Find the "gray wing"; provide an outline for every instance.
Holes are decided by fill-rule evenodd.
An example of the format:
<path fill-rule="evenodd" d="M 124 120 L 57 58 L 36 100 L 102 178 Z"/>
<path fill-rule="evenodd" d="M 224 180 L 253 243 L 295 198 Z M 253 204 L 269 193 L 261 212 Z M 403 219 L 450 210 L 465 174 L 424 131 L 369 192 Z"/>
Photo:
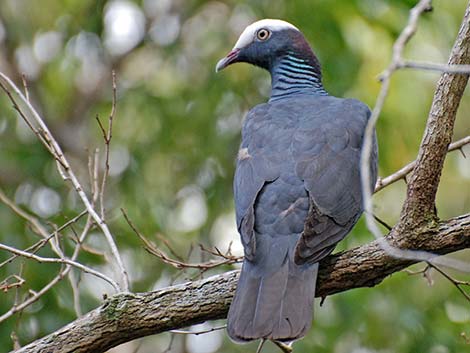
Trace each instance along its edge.
<path fill-rule="evenodd" d="M 241 236 L 242 245 L 244 245 L 245 255 L 248 259 L 252 260 L 254 256 L 256 245 L 255 237 L 253 236 L 254 222 L 254 206 L 257 196 L 265 184 L 274 180 L 279 177 L 280 160 L 275 150 L 267 146 L 273 146 L 270 142 L 278 135 L 281 140 L 283 134 L 276 128 L 269 111 L 269 104 L 262 104 L 251 110 L 247 115 L 244 122 L 242 132 L 242 141 L 238 155 L 235 175 L 234 180 L 234 195 L 236 210 L 236 215 L 237 227 Z"/>
<path fill-rule="evenodd" d="M 338 242 L 346 236 L 359 218 L 363 210 L 360 174 L 360 156 L 364 132 L 370 113 L 368 107 L 359 101 L 351 99 L 339 99 L 331 97 L 326 99 L 316 112 L 314 119 L 303 119 L 293 138 L 293 155 L 296 161 L 296 173 L 303 181 L 310 198 L 310 206 L 308 223 L 296 248 L 295 261 L 299 264 L 307 262 L 313 263 L 318 261 L 330 253 Z M 370 164 L 371 176 L 371 186 L 375 185 L 377 174 L 377 144 L 374 135 L 374 149 Z"/>

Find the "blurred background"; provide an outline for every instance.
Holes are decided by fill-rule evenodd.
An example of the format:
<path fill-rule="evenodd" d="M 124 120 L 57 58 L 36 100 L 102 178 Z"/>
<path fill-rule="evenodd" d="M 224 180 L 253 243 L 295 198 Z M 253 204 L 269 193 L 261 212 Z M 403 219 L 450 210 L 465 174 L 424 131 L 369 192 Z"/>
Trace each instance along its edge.
<path fill-rule="evenodd" d="M 162 236 L 180 256 L 195 262 L 209 257 L 198 249 L 199 243 L 226 251 L 233 240 L 232 253 L 242 254 L 233 216 L 232 181 L 242 118 L 251 107 L 267 100 L 271 88 L 268 73 L 243 63 L 216 75 L 215 63 L 229 51 L 246 25 L 265 17 L 287 19 L 303 31 L 322 63 L 325 87 L 332 95 L 358 98 L 373 107 L 380 85 L 376 79 L 389 63 L 393 42 L 407 22 L 409 10 L 417 1 L 394 0 L 208 1 L 198 0 L 0 0 L 0 70 L 21 85 L 21 73 L 27 78 L 31 99 L 61 145 L 84 186 L 89 192 L 88 157 L 95 149 L 105 150 L 96 114 L 106 123 L 111 107 L 112 89 L 111 70 L 117 71 L 117 106 L 110 155 L 110 174 L 106 194 L 107 219 L 130 273 L 132 291 L 149 291 L 199 276 L 194 272 L 181 273 L 147 253 L 122 216 L 120 208 L 124 208 L 140 232 L 166 250 Z M 372 289 L 358 289 L 328 297 L 320 309 L 317 305 L 313 327 L 305 339 L 295 344 L 295 352 L 374 353 L 446 353 L 470 351 L 470 304 L 450 283 L 432 271 L 432 285 L 422 276 L 399 272 Z M 0 96 L 0 187 L 18 206 L 44 220 L 50 231 L 84 210 L 74 190 L 63 182 L 50 155 L 16 114 L 2 92 Z M 387 176 L 415 158 L 439 73 L 404 70 L 393 75 L 391 90 L 377 126 L 380 149 L 380 176 Z M 69 281 L 64 280 L 28 309 L 0 324 L 0 353 L 13 349 L 10 334 L 14 331 L 23 345 L 51 332 L 76 318 Z M 468 1 L 464 0 L 434 2 L 434 10 L 419 21 L 419 31 L 406 48 L 405 57 L 411 59 L 446 63 Z M 144 338 L 115 348 L 111 352 L 174 352 L 203 353 L 256 351 L 256 344 L 240 346 L 229 341 L 224 330 L 197 336 L 163 334 Z M 470 159 L 455 151 L 447 158 L 436 206 L 443 220 L 470 211 Z M 19 272 L 26 281 L 19 290 L 0 292 L 0 315 L 14 304 L 15 296 L 26 297 L 29 290 L 38 290 L 56 275 L 61 266 L 40 264 L 18 259 L 0 268 L 0 281 Z M 0 203 L 0 242 L 23 249 L 39 240 L 27 224 L 7 207 Z M 405 183 L 400 181 L 374 195 L 376 214 L 392 226 L 397 220 L 405 194 Z M 101 233 L 94 229 L 87 238 L 88 251 L 82 251 L 78 260 L 110 275 L 116 275 L 107 261 L 108 248 Z M 94 277 L 78 274 L 82 313 L 99 306 L 103 293 L 112 293 L 112 287 Z M 461 103 L 453 140 L 470 135 L 470 98 L 467 91 Z M 361 220 L 351 235 L 338 246 L 339 251 L 373 240 Z M 64 250 L 71 250 L 70 229 L 64 232 Z M 233 269 L 228 265 L 206 272 L 204 276 Z M 223 320 L 191 328 L 196 330 L 224 324 Z M 470 251 L 452 255 L 468 260 Z M 275 352 L 274 346 L 267 344 L 263 352 Z M 8 253 L 0 251 L 0 262 L 8 258 Z M 39 255 L 54 256 L 46 247 Z M 464 150 L 470 156 L 469 145 Z"/>

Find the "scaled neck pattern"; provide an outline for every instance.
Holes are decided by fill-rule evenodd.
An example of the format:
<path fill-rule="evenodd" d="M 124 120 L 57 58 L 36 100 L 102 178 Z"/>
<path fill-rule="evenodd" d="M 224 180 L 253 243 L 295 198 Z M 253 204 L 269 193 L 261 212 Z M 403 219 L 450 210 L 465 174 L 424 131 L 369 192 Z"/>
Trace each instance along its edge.
<path fill-rule="evenodd" d="M 296 94 L 307 95 L 328 95 L 323 86 L 321 79 L 321 73 L 318 65 L 315 65 L 313 61 L 299 56 L 292 52 L 281 57 L 273 66 L 271 70 L 272 88 L 270 102 L 289 97 Z"/>

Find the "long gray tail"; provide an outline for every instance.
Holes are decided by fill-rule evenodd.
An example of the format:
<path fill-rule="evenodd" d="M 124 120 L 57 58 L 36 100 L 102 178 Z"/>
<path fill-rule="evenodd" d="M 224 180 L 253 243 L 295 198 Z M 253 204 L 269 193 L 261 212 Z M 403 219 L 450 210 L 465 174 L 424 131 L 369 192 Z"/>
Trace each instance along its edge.
<path fill-rule="evenodd" d="M 262 338 L 281 341 L 292 341 L 303 337 L 310 328 L 313 314 L 313 302 L 318 269 L 318 264 L 298 266 L 293 263 L 287 255 L 280 269 L 265 276 L 257 274 L 256 265 L 246 260 L 244 262 L 234 299 L 230 307 L 228 315 L 227 330 L 231 339 L 238 342 L 244 342 Z"/>

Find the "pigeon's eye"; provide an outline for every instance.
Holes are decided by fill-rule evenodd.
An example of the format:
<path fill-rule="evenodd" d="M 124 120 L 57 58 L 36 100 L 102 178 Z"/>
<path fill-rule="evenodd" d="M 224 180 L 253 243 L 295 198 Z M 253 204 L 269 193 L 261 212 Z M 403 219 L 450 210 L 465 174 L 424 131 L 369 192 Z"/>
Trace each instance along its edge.
<path fill-rule="evenodd" d="M 269 30 L 262 28 L 264 29 L 260 29 L 257 33 L 257 37 L 260 41 L 264 41 L 268 39 L 270 37 L 271 33 Z"/>

